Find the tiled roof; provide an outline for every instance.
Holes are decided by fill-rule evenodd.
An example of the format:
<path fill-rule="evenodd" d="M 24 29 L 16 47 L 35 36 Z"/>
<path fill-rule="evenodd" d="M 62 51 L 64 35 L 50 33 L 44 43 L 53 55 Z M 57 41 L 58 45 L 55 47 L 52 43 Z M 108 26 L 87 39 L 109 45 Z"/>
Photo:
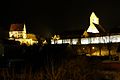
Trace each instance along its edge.
<path fill-rule="evenodd" d="M 10 29 L 10 31 L 23 31 L 23 29 L 24 25 L 22 24 L 11 24 Z"/>

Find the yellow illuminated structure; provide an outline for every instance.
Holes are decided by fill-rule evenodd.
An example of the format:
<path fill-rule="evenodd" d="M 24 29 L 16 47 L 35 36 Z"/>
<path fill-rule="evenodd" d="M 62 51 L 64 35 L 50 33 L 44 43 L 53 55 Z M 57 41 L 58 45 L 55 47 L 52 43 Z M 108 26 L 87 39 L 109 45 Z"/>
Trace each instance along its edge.
<path fill-rule="evenodd" d="M 95 26 L 94 24 L 99 24 L 99 19 L 95 14 L 93 11 L 90 17 L 90 25 L 87 31 L 87 32 L 94 33 L 99 33 L 99 32 Z"/>
<path fill-rule="evenodd" d="M 60 36 L 59 35 L 55 35 L 51 38 L 54 40 L 59 40 L 60 38 Z"/>
<path fill-rule="evenodd" d="M 43 45 L 47 44 L 47 41 L 45 39 L 42 43 Z"/>
<path fill-rule="evenodd" d="M 26 31 L 26 27 L 24 23 L 23 34 L 23 38 L 26 39 L 27 37 Z"/>
<path fill-rule="evenodd" d="M 83 34 L 84 37 L 88 37 L 89 35 L 86 30 L 85 30 Z"/>
<path fill-rule="evenodd" d="M 53 40 L 53 43 L 57 44 L 59 39 L 60 39 L 60 36 L 58 35 L 54 35 L 51 40 L 52 42 Z"/>
<path fill-rule="evenodd" d="M 66 44 L 66 43 L 73 46 L 73 50 L 74 50 L 76 54 L 80 55 L 84 54 L 88 56 L 109 56 L 118 55 L 120 56 L 118 53 L 119 53 L 118 51 L 119 47 L 118 49 L 120 41 L 120 34 L 116 33 L 118 34 L 114 33 L 110 35 L 107 34 L 101 35 L 102 32 L 106 32 L 105 31 L 102 27 L 103 26 L 99 25 L 99 19 L 95 14 L 93 11 L 90 17 L 90 25 L 87 30 L 83 31 L 85 32 L 81 31 L 82 32 L 81 34 L 83 35 L 81 35 L 77 37 L 76 33 L 71 35 L 71 33 L 66 36 L 66 33 L 65 36 L 63 35 L 64 33 L 60 35 L 60 38 L 59 35 L 54 35 L 51 40 L 51 44 Z M 95 34 L 90 34 L 93 33 Z M 79 35 L 79 33 L 77 34 Z"/>
<path fill-rule="evenodd" d="M 13 40 L 21 42 L 20 43 L 20 44 L 24 44 L 31 45 L 39 43 L 38 42 L 35 35 L 33 34 L 27 34 L 26 31 L 26 27 L 24 23 L 24 27 L 22 24 L 11 24 L 10 30 L 9 33 L 9 40 Z M 22 26 L 23 26 L 23 27 L 22 28 Z"/>

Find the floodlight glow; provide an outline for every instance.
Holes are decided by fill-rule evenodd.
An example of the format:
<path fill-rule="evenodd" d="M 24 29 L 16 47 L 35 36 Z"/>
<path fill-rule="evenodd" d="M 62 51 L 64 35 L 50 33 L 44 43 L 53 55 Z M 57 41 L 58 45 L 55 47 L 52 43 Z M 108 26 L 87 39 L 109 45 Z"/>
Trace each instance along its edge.
<path fill-rule="evenodd" d="M 63 43 L 69 43 L 70 45 L 70 39 L 63 39 Z"/>
<path fill-rule="evenodd" d="M 51 44 L 55 44 L 53 39 L 52 41 L 51 39 Z"/>
<path fill-rule="evenodd" d="M 57 40 L 57 44 L 62 44 L 62 40 L 60 39 L 61 40 Z"/>
<path fill-rule="evenodd" d="M 81 38 L 81 44 L 90 44 L 89 39 L 90 38 Z"/>
<path fill-rule="evenodd" d="M 81 44 L 92 44 L 105 43 L 115 43 L 120 42 L 120 35 L 111 35 L 113 36 L 108 36 L 98 37 L 84 38 L 81 39 Z"/>
<path fill-rule="evenodd" d="M 90 17 L 90 25 L 87 31 L 88 32 L 95 33 L 99 33 L 99 32 L 93 23 L 98 24 L 99 24 L 99 19 L 95 14 L 93 11 Z"/>
<path fill-rule="evenodd" d="M 79 39 L 72 39 L 72 44 L 77 44 L 78 40 Z"/>

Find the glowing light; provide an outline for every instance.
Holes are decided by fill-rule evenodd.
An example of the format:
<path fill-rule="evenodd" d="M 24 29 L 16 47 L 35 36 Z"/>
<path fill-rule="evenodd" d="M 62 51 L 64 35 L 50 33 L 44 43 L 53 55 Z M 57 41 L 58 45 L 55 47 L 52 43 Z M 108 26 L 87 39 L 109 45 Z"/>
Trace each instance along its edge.
<path fill-rule="evenodd" d="M 90 24 L 96 23 L 94 24 L 99 24 L 99 19 L 95 14 L 93 11 L 90 17 Z"/>
<path fill-rule="evenodd" d="M 41 43 L 46 44 L 47 44 L 47 41 L 45 40 Z"/>
<path fill-rule="evenodd" d="M 109 42 L 114 43 L 120 42 L 120 35 L 111 35 L 113 36 L 109 36 L 97 37 L 85 38 L 81 38 L 81 44 L 92 44 L 105 43 L 111 43 Z"/>
<path fill-rule="evenodd" d="M 60 36 L 59 35 L 55 35 L 51 38 L 54 40 L 56 40 L 60 39 Z"/>
<path fill-rule="evenodd" d="M 78 40 L 79 39 L 72 39 L 72 44 L 77 44 Z"/>
<path fill-rule="evenodd" d="M 13 27 L 11 29 L 10 27 L 9 36 L 9 40 L 13 40 L 21 42 L 19 43 L 21 44 L 26 43 L 24 44 L 31 45 L 39 43 L 38 42 L 36 36 L 32 34 L 27 34 L 26 31 L 26 27 L 24 23 L 23 31 L 21 28 L 19 29 L 18 27 L 22 27 L 19 25 L 21 24 L 15 24 L 11 26 Z M 17 30 L 17 28 L 18 28 L 18 29 Z M 14 30 L 15 30 L 15 31 L 14 32 Z"/>
<path fill-rule="evenodd" d="M 87 32 L 88 31 L 84 31 L 83 35 L 84 37 L 88 37 L 89 36 Z"/>
<path fill-rule="evenodd" d="M 90 17 L 90 25 L 87 31 L 88 32 L 95 33 L 99 33 L 99 32 L 95 26 L 94 23 L 97 24 L 99 24 L 99 19 L 95 14 L 93 11 Z"/>
<path fill-rule="evenodd" d="M 26 39 L 27 38 L 26 33 L 26 27 L 24 23 L 23 32 L 23 38 Z"/>
<path fill-rule="evenodd" d="M 85 49 L 84 47 L 83 50 Z"/>
<path fill-rule="evenodd" d="M 92 49 L 95 49 L 95 47 L 92 47 Z"/>
<path fill-rule="evenodd" d="M 63 43 L 69 43 L 70 45 L 70 39 L 63 39 Z"/>
<path fill-rule="evenodd" d="M 52 41 L 51 39 L 51 44 L 55 44 L 53 39 Z"/>
<path fill-rule="evenodd" d="M 93 44 L 106 43 L 116 43 L 120 42 L 120 35 L 113 35 L 111 36 L 107 36 L 97 37 L 85 38 L 81 38 L 80 42 L 81 41 L 80 43 L 83 44 Z M 77 44 L 79 41 L 79 39 L 63 39 L 55 40 L 51 39 L 51 44 L 61 44 L 68 43 L 72 45 L 73 43 L 73 45 L 77 45 Z"/>
<path fill-rule="evenodd" d="M 58 44 L 62 44 L 62 40 L 58 40 L 57 43 Z"/>
<path fill-rule="evenodd" d="M 90 38 L 81 38 L 81 44 L 90 44 Z"/>

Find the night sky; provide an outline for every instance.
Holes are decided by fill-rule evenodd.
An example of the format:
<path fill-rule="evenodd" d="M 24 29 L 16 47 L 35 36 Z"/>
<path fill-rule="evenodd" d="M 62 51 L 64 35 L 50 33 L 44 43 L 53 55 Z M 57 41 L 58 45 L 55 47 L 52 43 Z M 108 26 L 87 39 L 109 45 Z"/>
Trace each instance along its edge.
<path fill-rule="evenodd" d="M 109 28 L 116 27 L 120 27 L 120 4 L 119 0 L 80 0 L 78 1 L 74 0 L 70 1 L 60 0 L 41 0 L 37 1 L 33 0 L 25 1 L 21 1 L 15 0 L 17 1 L 5 1 L 0 3 L 0 28 L 2 28 L 4 30 L 8 31 L 11 23 L 25 23 L 27 26 L 27 31 L 31 33 L 31 32 L 39 35 L 43 35 L 47 36 L 51 34 L 53 32 L 60 31 L 58 32 L 64 31 L 79 30 L 82 28 L 88 27 L 89 25 L 89 17 L 92 11 L 94 11 L 99 18 L 100 20 L 100 24 L 104 27 Z"/>

